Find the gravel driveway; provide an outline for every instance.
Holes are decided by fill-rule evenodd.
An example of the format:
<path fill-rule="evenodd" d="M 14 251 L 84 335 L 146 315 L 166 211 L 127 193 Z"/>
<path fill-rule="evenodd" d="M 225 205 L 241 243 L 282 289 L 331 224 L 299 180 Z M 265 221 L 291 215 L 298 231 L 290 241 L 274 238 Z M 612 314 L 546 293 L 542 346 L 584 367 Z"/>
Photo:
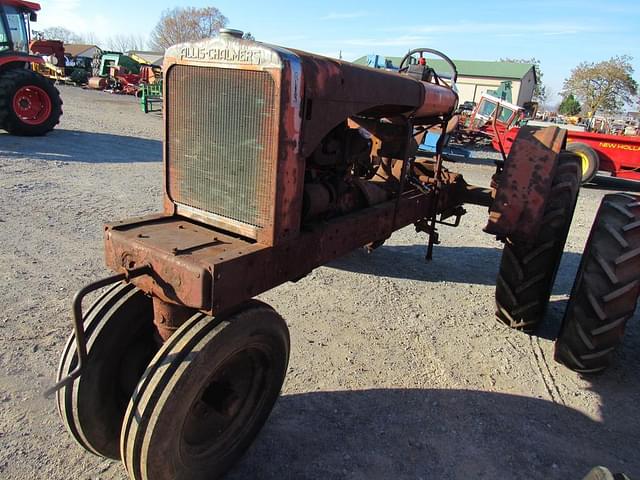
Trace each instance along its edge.
<path fill-rule="evenodd" d="M 586 379 L 553 362 L 553 344 L 591 222 L 602 195 L 611 190 L 640 190 L 634 184 L 600 178 L 597 185 L 582 190 L 545 325 L 536 337 L 509 330 L 494 319 L 493 294 L 502 245 L 481 231 L 486 221 L 486 209 L 471 206 L 459 229 L 443 227 L 432 263 L 424 264 L 425 238 L 407 227 L 369 256 L 360 250 L 317 270 L 296 284 L 285 284 L 261 296 L 289 321 L 292 339 L 292 357 L 283 393 L 268 423 L 244 459 L 228 477 L 235 479 L 580 479 L 593 465 L 602 464 L 640 479 L 640 325 L 638 314 L 631 320 L 624 348 L 617 355 L 615 365 L 603 375 Z M 43 399 L 41 392 L 51 385 L 61 349 L 70 331 L 70 298 L 79 287 L 108 273 L 102 264 L 102 222 L 160 210 L 162 177 L 161 116 L 142 114 L 133 98 L 62 87 L 65 114 L 59 128 L 44 138 L 19 138 L 0 133 L 0 477 L 4 479 L 125 479 L 122 465 L 87 454 L 73 442 L 62 425 L 52 400 Z M 486 154 L 478 153 L 467 161 L 449 165 L 474 183 L 486 184 L 494 168 Z"/>

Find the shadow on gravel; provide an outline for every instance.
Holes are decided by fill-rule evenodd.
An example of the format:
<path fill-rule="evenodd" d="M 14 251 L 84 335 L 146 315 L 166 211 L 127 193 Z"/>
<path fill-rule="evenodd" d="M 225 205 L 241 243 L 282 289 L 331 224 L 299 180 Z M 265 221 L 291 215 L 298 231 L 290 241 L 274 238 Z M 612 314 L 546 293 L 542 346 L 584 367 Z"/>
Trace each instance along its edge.
<path fill-rule="evenodd" d="M 368 255 L 362 248 L 329 263 L 326 267 L 365 274 L 429 282 L 449 282 L 466 284 L 495 285 L 498 269 L 501 260 L 502 248 L 436 246 L 432 262 L 425 262 L 426 245 L 384 245 Z M 554 293 L 561 294 L 569 294 L 574 279 L 566 274 L 572 269 L 574 275 L 581 256 L 573 252 L 565 252 L 563 256 L 563 266 L 559 272 Z"/>
<path fill-rule="evenodd" d="M 0 157 L 18 159 L 66 162 L 109 163 L 162 162 L 162 141 L 134 137 L 100 133 L 56 129 L 43 137 L 18 137 L 0 133 Z"/>
<path fill-rule="evenodd" d="M 502 254 L 502 248 L 472 247 L 457 247 L 435 246 L 433 262 L 425 262 L 424 258 L 426 250 L 426 245 L 414 245 L 392 246 L 384 245 L 369 254 L 362 248 L 329 263 L 326 267 L 357 273 L 435 283 L 448 282 L 464 284 L 495 285 Z M 562 299 L 552 299 L 549 303 L 545 320 L 533 336 L 555 341 L 559 331 L 581 257 L 577 252 L 564 252 L 559 270 L 556 277 L 552 294 L 566 296 Z"/>
<path fill-rule="evenodd" d="M 585 185 L 581 188 L 617 191 L 636 192 L 640 192 L 640 181 L 633 181 L 620 178 L 599 175 L 594 178 L 593 182 Z"/>
<path fill-rule="evenodd" d="M 281 397 L 261 434 L 242 461 L 227 478 L 298 479 L 548 479 L 579 480 L 595 465 L 606 465 L 616 471 L 626 471 L 633 479 L 640 475 L 640 458 L 637 454 L 638 437 L 637 422 L 624 421 L 634 411 L 628 401 L 637 394 L 638 374 L 626 384 L 598 378 L 591 389 L 603 396 L 604 421 L 595 421 L 576 410 L 545 400 L 505 394 L 466 390 L 390 389 L 293 394 Z M 621 409 L 617 412 L 607 410 L 607 401 Z M 594 395 L 589 390 L 578 390 L 576 395 Z"/>

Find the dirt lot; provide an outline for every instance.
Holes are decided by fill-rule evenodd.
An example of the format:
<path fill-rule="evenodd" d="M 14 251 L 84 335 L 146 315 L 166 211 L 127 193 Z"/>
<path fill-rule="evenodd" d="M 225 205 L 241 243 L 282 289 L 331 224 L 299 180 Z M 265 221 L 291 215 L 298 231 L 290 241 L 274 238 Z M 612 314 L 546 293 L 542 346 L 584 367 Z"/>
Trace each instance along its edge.
<path fill-rule="evenodd" d="M 358 251 L 317 270 L 298 283 L 284 285 L 261 296 L 288 320 L 292 337 L 292 356 L 283 394 L 263 432 L 229 478 L 304 479 L 578 479 L 597 463 L 640 479 L 640 330 L 638 313 L 630 323 L 625 347 L 617 354 L 616 365 L 603 376 L 585 379 L 553 362 L 553 342 L 593 216 L 602 195 L 611 189 L 640 190 L 632 185 L 599 178 L 599 186 L 583 188 L 545 326 L 537 337 L 511 331 L 494 321 L 493 292 L 502 245 L 480 231 L 486 220 L 486 210 L 472 206 L 459 229 L 443 228 L 433 263 L 424 264 L 425 238 L 407 227 L 370 256 Z M 66 113 L 58 129 L 45 138 L 15 138 L 0 132 L 0 478 L 6 479 L 124 479 L 122 465 L 87 454 L 72 441 L 59 420 L 53 401 L 44 399 L 41 392 L 51 384 L 62 346 L 70 331 L 70 309 L 72 293 L 85 284 L 108 273 L 102 263 L 102 222 L 159 210 L 161 194 L 161 117 L 142 114 L 132 98 L 62 87 Z M 486 183 L 492 171 L 491 161 L 479 155 L 455 166 L 472 182 Z"/>

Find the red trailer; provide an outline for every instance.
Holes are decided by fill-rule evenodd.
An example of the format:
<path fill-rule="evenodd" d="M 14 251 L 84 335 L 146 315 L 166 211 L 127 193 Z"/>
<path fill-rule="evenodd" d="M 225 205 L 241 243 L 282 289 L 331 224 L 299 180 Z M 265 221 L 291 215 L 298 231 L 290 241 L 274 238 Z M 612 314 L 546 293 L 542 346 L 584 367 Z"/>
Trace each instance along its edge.
<path fill-rule="evenodd" d="M 590 132 L 583 132 L 568 130 L 568 144 L 567 149 L 579 155 L 582 161 L 582 182 L 586 183 L 592 180 L 598 171 L 610 172 L 612 176 L 632 180 L 640 181 L 640 136 L 608 135 Z M 492 146 L 499 152 L 501 143 L 505 153 L 508 154 L 519 130 L 519 127 L 513 127 L 504 135 L 492 137 Z"/>

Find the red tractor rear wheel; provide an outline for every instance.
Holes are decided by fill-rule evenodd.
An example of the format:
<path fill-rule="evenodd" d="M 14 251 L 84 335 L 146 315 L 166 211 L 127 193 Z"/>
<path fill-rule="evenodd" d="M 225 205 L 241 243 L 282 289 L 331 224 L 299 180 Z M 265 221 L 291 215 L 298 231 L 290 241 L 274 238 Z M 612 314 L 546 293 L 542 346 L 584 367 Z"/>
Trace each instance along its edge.
<path fill-rule="evenodd" d="M 16 69 L 3 73 L 0 77 L 0 127 L 15 135 L 28 136 L 38 136 L 43 135 L 52 130 L 57 125 L 62 114 L 62 101 L 58 91 L 49 80 L 30 70 Z"/>

